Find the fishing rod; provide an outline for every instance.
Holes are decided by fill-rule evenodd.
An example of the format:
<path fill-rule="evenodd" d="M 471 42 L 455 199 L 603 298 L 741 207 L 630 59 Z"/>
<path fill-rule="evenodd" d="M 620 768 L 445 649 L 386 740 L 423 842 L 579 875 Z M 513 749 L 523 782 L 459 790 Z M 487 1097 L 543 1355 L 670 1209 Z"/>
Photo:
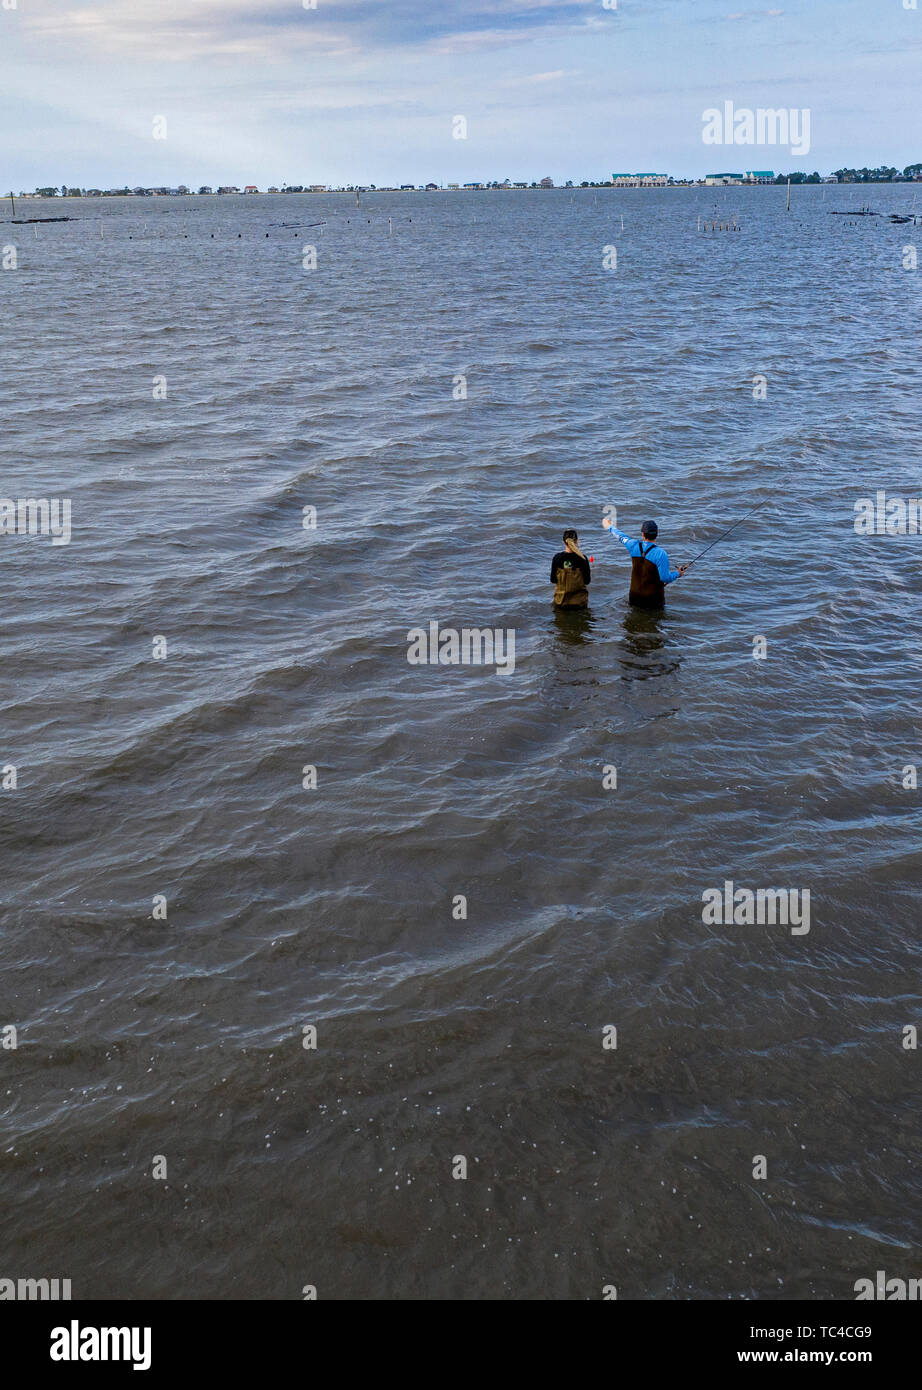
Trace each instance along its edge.
<path fill-rule="evenodd" d="M 683 567 L 683 570 L 687 572 L 688 568 L 710 550 L 711 548 L 728 535 L 746 520 L 755 514 L 770 502 L 773 498 L 767 498 L 751 511 L 741 518 L 713 541 L 702 551 Z"/>

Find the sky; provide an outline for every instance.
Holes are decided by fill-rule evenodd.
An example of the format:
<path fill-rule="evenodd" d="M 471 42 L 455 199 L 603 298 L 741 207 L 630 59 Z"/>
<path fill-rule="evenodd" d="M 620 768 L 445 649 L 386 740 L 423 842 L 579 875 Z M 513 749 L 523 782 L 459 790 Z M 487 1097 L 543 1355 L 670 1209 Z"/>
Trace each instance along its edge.
<path fill-rule="evenodd" d="M 770 6 L 695 0 L 142 0 L 0 0 L 0 189 L 31 190 L 37 186 L 210 185 L 462 183 L 477 180 L 601 180 L 619 172 L 654 171 L 685 177 L 750 168 L 828 173 L 841 166 L 922 163 L 922 0 L 779 0 Z M 810 113 L 809 151 L 795 156 L 788 146 L 710 146 L 703 143 L 704 112 L 728 103 L 739 109 L 780 108 Z"/>

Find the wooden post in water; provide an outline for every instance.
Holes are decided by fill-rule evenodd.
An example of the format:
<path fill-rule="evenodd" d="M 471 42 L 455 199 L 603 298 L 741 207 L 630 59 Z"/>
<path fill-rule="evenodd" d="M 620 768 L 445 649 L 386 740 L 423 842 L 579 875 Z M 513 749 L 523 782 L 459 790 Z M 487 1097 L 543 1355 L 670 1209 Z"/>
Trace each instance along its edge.
<path fill-rule="evenodd" d="M 791 181 L 788 177 L 787 184 L 787 204 L 786 211 L 790 213 L 791 197 Z"/>
<path fill-rule="evenodd" d="M 14 196 L 12 190 L 10 192 L 10 198 L 12 209 L 12 215 L 15 219 L 15 201 Z"/>

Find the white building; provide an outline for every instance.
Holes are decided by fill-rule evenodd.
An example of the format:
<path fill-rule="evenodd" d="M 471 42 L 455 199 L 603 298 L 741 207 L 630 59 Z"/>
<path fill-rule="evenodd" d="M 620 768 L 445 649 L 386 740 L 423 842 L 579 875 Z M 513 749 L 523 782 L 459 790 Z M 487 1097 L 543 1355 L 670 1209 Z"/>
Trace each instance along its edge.
<path fill-rule="evenodd" d="M 612 174 L 612 181 L 615 186 L 624 188 L 629 187 L 633 188 L 650 187 L 666 187 L 668 183 L 668 176 L 649 172 L 629 174 Z"/>

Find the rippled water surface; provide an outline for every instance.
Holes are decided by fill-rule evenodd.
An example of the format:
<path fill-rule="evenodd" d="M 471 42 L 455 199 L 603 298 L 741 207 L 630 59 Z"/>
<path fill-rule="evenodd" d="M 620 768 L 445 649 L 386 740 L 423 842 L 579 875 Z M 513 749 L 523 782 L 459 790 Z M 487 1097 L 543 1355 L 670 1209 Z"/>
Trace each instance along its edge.
<path fill-rule="evenodd" d="M 16 216 L 72 215 L 72 223 L 0 227 L 19 267 L 3 273 L 3 496 L 72 498 L 72 543 L 16 535 L 0 538 L 0 764 L 16 765 L 18 786 L 4 790 L 0 1024 L 17 1026 L 19 1048 L 1 1051 L 5 1209 L 0 1276 L 71 1277 L 76 1297 L 297 1299 L 310 1283 L 324 1299 L 598 1299 L 607 1283 L 623 1298 L 850 1298 L 860 1276 L 920 1276 L 919 1054 L 903 1047 L 903 1027 L 922 1022 L 918 963 L 919 795 L 902 782 L 919 749 L 920 537 L 857 537 L 853 503 L 877 490 L 919 496 L 921 273 L 902 269 L 902 249 L 922 228 L 831 216 L 833 209 L 913 210 L 909 187 L 795 189 L 789 216 L 783 189 L 392 195 L 22 202 Z M 628 561 L 600 528 L 605 505 L 630 532 L 651 514 L 676 564 L 763 502 L 763 509 L 705 556 L 654 615 L 627 606 Z M 407 630 L 429 624 L 515 629 L 516 670 L 409 665 Z M 728 881 L 811 891 L 811 929 L 705 924 L 701 894 Z M 590 611 L 555 615 L 546 571 L 566 525 L 575 525 L 595 562 Z M 740 232 L 697 232 L 715 209 Z"/>

